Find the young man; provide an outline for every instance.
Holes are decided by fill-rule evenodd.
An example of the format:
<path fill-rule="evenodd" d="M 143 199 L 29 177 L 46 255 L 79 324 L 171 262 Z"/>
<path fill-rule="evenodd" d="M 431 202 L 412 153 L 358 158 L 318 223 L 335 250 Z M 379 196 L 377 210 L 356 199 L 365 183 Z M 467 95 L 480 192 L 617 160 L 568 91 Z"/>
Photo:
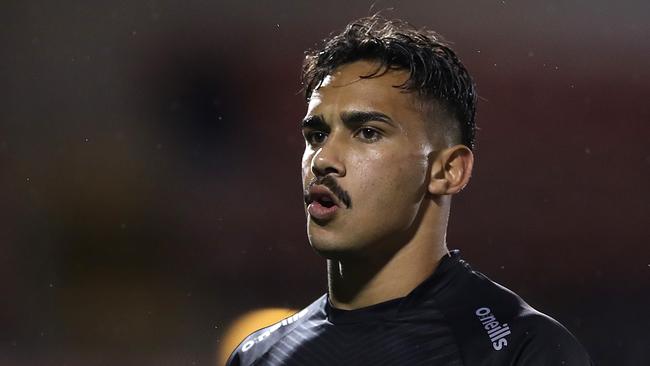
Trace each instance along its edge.
<path fill-rule="evenodd" d="M 445 238 L 452 195 L 460 192 L 470 179 L 473 163 L 476 94 L 471 77 L 453 52 L 434 32 L 416 30 L 406 23 L 373 17 L 352 22 L 343 32 L 327 41 L 322 49 L 307 56 L 303 71 L 308 109 L 301 126 L 306 143 L 302 164 L 308 237 L 313 249 L 327 260 L 329 292 L 297 314 L 248 336 L 228 359 L 230 365 L 591 365 L 591 360 L 573 336 L 556 321 L 530 307 L 514 293 L 472 270 L 456 251 L 448 251 Z"/>

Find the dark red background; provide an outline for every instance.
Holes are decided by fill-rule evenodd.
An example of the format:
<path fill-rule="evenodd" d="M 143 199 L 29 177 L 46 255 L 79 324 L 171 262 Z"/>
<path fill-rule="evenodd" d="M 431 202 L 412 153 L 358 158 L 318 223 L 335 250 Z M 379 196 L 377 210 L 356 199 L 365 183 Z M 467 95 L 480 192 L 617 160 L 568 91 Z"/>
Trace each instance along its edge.
<path fill-rule="evenodd" d="M 649 365 L 650 285 L 649 212 L 650 154 L 648 150 L 650 78 L 650 6 L 645 1 L 540 1 L 533 4 L 510 1 L 386 2 L 314 1 L 292 2 L 152 1 L 142 2 L 4 2 L 0 14 L 0 344 L 0 365 L 212 365 L 221 332 L 238 313 L 264 306 L 302 307 L 325 291 L 325 265 L 308 247 L 304 230 L 299 168 L 303 145 L 297 126 L 305 107 L 299 92 L 299 70 L 304 50 L 354 18 L 392 7 L 386 14 L 437 30 L 448 38 L 475 77 L 481 97 L 478 115 L 480 129 L 475 173 L 468 189 L 454 200 L 448 242 L 479 269 L 522 295 L 532 304 L 560 320 L 580 338 L 599 365 Z"/>

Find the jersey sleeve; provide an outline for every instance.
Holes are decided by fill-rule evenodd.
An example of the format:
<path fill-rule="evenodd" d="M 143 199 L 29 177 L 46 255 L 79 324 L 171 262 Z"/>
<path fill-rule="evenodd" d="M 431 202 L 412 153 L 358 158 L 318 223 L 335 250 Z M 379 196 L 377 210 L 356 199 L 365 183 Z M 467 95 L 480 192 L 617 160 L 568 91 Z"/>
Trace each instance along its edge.
<path fill-rule="evenodd" d="M 456 337 L 463 364 L 468 365 L 494 366 L 499 365 L 522 366 L 591 366 L 593 363 L 584 348 L 568 330 L 553 318 L 534 309 L 513 292 L 488 278 L 479 272 L 470 270 L 458 274 L 454 281 L 463 291 L 439 298 L 439 305 Z"/>
<path fill-rule="evenodd" d="M 553 319 L 543 314 L 536 313 L 530 316 L 521 323 L 527 323 L 523 337 L 526 340 L 520 344 L 516 353 L 514 365 L 521 366 L 556 366 L 593 366 L 594 364 L 586 351 L 576 338 L 563 326 Z"/>
<path fill-rule="evenodd" d="M 242 341 L 232 353 L 226 363 L 226 366 L 247 366 L 255 364 L 273 347 L 275 343 L 291 332 L 310 316 L 318 312 L 323 307 L 324 295 L 307 307 L 300 311 L 274 324 L 256 331 L 251 334 Z"/>
<path fill-rule="evenodd" d="M 238 349 L 235 349 L 230 356 L 226 362 L 225 366 L 240 366 L 241 362 L 240 364 L 239 356 L 237 350 Z"/>

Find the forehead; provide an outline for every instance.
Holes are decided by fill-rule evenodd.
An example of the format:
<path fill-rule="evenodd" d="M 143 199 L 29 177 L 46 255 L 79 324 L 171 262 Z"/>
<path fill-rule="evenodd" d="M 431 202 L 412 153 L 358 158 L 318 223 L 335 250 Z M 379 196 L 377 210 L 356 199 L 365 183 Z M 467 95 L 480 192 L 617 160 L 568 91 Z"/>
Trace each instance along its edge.
<path fill-rule="evenodd" d="M 403 114 L 420 114 L 414 94 L 398 87 L 408 80 L 409 74 L 407 70 L 391 70 L 380 76 L 375 76 L 368 78 L 361 77 L 375 73 L 378 69 L 379 64 L 371 61 L 359 61 L 341 66 L 325 77 L 319 88 L 315 89 L 311 96 L 307 114 L 316 114 L 349 110 L 377 110 L 394 117 L 398 117 Z M 380 75 L 384 70 L 379 70 Z"/>

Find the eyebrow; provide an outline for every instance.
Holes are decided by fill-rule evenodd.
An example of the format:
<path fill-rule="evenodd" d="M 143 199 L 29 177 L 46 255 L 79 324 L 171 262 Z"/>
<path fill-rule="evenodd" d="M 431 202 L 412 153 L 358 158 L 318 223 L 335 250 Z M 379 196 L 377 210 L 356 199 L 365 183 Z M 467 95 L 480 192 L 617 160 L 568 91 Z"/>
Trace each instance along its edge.
<path fill-rule="evenodd" d="M 376 111 L 348 111 L 346 112 L 342 112 L 340 116 L 344 124 L 349 125 L 359 125 L 368 122 L 373 121 L 377 121 L 386 123 L 396 128 L 396 123 L 387 115 L 383 113 Z"/>
<path fill-rule="evenodd" d="M 386 123 L 396 128 L 396 123 L 386 114 L 376 111 L 358 111 L 348 111 L 340 113 L 340 118 L 344 124 L 355 126 L 363 124 L 370 121 L 377 121 Z M 329 127 L 321 115 L 313 115 L 302 119 L 301 128 L 323 129 Z"/>
<path fill-rule="evenodd" d="M 306 117 L 302 120 L 301 125 L 300 127 L 303 129 L 307 128 L 318 129 L 328 128 L 328 126 L 321 115 L 314 115 Z"/>

